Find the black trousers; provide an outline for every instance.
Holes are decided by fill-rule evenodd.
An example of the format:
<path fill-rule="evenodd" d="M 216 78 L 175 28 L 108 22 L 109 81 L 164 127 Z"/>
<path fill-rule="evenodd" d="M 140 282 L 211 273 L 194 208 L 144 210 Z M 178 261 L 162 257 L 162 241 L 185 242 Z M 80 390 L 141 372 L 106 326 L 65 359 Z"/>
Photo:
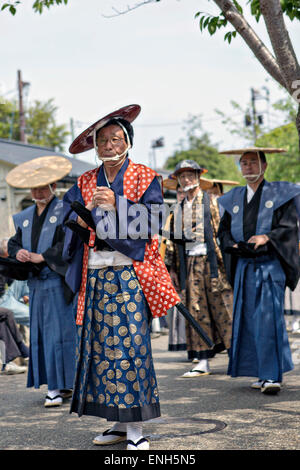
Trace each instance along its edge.
<path fill-rule="evenodd" d="M 8 309 L 0 307 L 0 340 L 4 341 L 5 345 L 5 358 L 2 357 L 3 363 L 7 363 L 18 357 L 22 356 L 19 346 L 23 343 L 23 340 L 17 325 L 15 321 L 13 312 Z"/>

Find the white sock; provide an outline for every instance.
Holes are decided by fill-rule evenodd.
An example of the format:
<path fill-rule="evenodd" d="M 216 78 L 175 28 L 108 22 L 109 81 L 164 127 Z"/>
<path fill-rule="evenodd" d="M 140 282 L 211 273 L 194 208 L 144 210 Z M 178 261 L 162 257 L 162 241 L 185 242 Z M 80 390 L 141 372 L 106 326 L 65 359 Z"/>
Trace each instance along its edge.
<path fill-rule="evenodd" d="M 115 431 L 126 432 L 127 428 L 127 423 L 121 422 L 117 422 L 110 428 L 111 432 L 113 430 Z"/>
<path fill-rule="evenodd" d="M 60 395 L 60 390 L 48 390 L 47 394 L 50 398 L 54 398 L 55 396 Z"/>
<path fill-rule="evenodd" d="M 143 437 L 142 432 L 143 425 L 142 422 L 133 422 L 131 423 L 127 423 L 127 438 L 128 440 L 132 440 L 135 443 L 140 439 Z"/>
<path fill-rule="evenodd" d="M 210 371 L 209 362 L 208 364 L 208 359 L 201 359 L 197 365 L 191 370 L 195 371 L 199 371 L 208 372 Z"/>

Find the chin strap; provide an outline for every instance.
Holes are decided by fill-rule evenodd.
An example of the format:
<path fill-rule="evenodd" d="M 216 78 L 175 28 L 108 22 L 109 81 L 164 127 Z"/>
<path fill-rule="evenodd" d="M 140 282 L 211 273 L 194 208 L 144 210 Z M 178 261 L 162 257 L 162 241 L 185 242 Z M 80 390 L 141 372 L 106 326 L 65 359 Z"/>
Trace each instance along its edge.
<path fill-rule="evenodd" d="M 262 170 L 261 160 L 258 151 L 256 151 L 257 157 L 258 157 L 259 167 L 259 172 L 258 174 L 248 175 L 242 175 L 244 179 L 246 179 L 248 183 L 256 183 L 259 179 L 264 173 Z M 251 179 L 251 181 L 249 181 L 247 180 Z"/>
<path fill-rule="evenodd" d="M 177 177 L 177 181 L 179 185 L 184 192 L 188 192 L 188 191 L 193 189 L 199 186 L 200 186 L 200 176 L 199 174 L 198 183 L 196 183 L 192 185 L 184 187 L 183 186 L 180 181 L 179 177 Z"/>
<path fill-rule="evenodd" d="M 47 204 L 53 197 L 54 195 L 55 197 L 55 190 L 54 192 L 51 186 L 51 184 L 48 185 L 51 195 L 47 198 L 43 199 L 36 199 L 32 198 L 32 200 L 34 203 Z"/>

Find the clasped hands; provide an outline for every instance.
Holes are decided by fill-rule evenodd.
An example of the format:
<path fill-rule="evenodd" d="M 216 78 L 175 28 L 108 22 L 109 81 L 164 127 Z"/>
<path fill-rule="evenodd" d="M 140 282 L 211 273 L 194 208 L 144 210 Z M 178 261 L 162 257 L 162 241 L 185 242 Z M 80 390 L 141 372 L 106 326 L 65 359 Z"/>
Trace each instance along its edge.
<path fill-rule="evenodd" d="M 107 187 L 98 186 L 94 192 L 92 197 L 92 201 L 86 205 L 86 209 L 90 210 L 90 211 L 96 207 L 99 207 L 104 210 L 111 210 L 116 208 L 116 200 L 114 191 Z M 86 229 L 87 225 L 78 215 L 77 222 L 79 224 Z"/>
<path fill-rule="evenodd" d="M 42 254 L 39 254 L 31 252 L 25 249 L 20 249 L 17 253 L 16 255 L 16 259 L 21 262 L 26 263 L 24 262 L 29 262 L 33 263 L 38 264 L 44 261 L 46 261 L 45 260 Z"/>
<path fill-rule="evenodd" d="M 264 245 L 269 241 L 269 237 L 267 235 L 263 234 L 264 235 L 257 235 L 251 236 L 247 242 L 249 243 L 253 243 L 255 244 L 254 248 L 255 250 L 260 246 Z M 238 245 L 236 244 L 232 246 L 235 248 L 238 248 Z"/>

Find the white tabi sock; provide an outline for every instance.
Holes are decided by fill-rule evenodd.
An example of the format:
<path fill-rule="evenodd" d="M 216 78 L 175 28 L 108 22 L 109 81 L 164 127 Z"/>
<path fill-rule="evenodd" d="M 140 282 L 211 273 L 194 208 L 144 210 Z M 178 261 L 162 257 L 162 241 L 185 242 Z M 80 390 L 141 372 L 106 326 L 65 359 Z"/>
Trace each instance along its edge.
<path fill-rule="evenodd" d="M 210 369 L 208 359 L 201 359 L 198 364 L 191 370 L 196 371 L 210 372 Z"/>
<path fill-rule="evenodd" d="M 143 437 L 142 432 L 143 425 L 142 422 L 134 422 L 130 423 L 127 423 L 127 439 L 132 441 L 135 443 L 140 439 Z"/>
<path fill-rule="evenodd" d="M 59 389 L 57 390 L 48 390 L 47 394 L 50 398 L 54 398 L 55 396 L 60 395 L 60 391 Z"/>

